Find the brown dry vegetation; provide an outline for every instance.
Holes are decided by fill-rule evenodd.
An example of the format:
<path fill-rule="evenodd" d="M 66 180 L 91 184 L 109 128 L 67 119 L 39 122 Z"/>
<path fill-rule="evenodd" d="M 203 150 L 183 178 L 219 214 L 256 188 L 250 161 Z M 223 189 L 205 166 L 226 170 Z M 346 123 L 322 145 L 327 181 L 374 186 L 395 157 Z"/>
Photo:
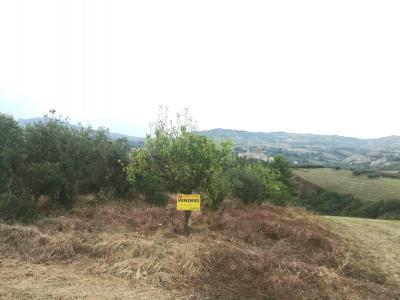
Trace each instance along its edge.
<path fill-rule="evenodd" d="M 346 245 L 340 238 L 320 225 L 316 219 L 301 209 L 270 206 L 238 208 L 226 208 L 220 211 L 193 215 L 193 233 L 188 237 L 180 234 L 183 216 L 171 204 L 165 208 L 151 208 L 139 202 L 114 202 L 92 206 L 81 204 L 62 216 L 48 216 L 30 226 L 0 224 L 0 298 L 41 298 L 136 299 L 174 299 L 179 298 L 210 299 L 395 299 L 400 297 L 396 287 L 392 286 L 383 279 L 374 280 L 360 276 L 349 266 Z"/>

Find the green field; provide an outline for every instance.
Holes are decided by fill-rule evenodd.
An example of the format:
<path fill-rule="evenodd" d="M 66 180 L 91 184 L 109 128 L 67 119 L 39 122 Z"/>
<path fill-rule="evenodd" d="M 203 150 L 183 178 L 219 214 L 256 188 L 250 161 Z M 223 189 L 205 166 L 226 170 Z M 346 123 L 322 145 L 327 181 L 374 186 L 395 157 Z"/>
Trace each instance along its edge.
<path fill-rule="evenodd" d="M 383 178 L 371 179 L 366 176 L 354 176 L 351 171 L 345 170 L 337 170 L 329 168 L 318 168 L 314 169 L 297 169 L 293 172 L 298 176 L 314 184 L 331 191 L 344 194 L 351 194 L 361 199 L 365 200 L 374 201 L 394 199 L 400 199 L 400 179 Z"/>
<path fill-rule="evenodd" d="M 340 217 L 328 217 L 326 216 L 321 218 L 328 228 L 351 242 L 352 247 L 352 256 L 353 262 L 359 267 L 359 272 L 364 272 L 366 276 L 370 275 L 377 276 L 377 273 L 385 275 L 388 281 L 398 284 L 400 283 L 400 221 L 377 220 L 356 218 Z"/>

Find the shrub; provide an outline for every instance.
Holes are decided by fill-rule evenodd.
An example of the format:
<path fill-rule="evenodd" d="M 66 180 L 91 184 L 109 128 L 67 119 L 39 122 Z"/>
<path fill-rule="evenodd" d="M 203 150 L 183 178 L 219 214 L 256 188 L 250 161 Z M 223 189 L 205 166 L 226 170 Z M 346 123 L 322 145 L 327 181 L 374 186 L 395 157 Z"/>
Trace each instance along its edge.
<path fill-rule="evenodd" d="M 17 217 L 23 213 L 22 204 L 26 204 L 27 214 L 30 210 L 31 192 L 35 199 L 45 194 L 65 206 L 71 206 L 78 193 L 95 193 L 103 190 L 112 191 L 116 194 L 123 195 L 130 187 L 127 179 L 124 167 L 127 163 L 130 150 L 128 143 L 125 139 L 115 141 L 111 139 L 108 131 L 104 129 L 93 130 L 89 127 L 77 126 L 72 126 L 64 119 L 54 117 L 54 110 L 51 116 L 46 116 L 42 121 L 21 128 L 11 116 L 0 114 L 0 195 L 6 194 L 2 198 L 3 215 L 8 219 L 13 215 Z M 6 213 L 4 206 L 10 208 L 10 213 Z"/>
<path fill-rule="evenodd" d="M 394 219 L 400 219 L 400 200 L 387 200 L 372 202 L 364 201 L 349 194 L 343 194 L 327 191 L 319 187 L 318 189 L 311 191 L 300 196 L 297 200 L 300 205 L 312 211 L 327 215 L 332 215 L 371 218 Z"/>
<path fill-rule="evenodd" d="M 97 130 L 81 126 L 73 127 L 64 120 L 50 116 L 40 122 L 27 126 L 25 133 L 27 154 L 27 163 L 30 168 L 26 178 L 36 196 L 43 193 L 50 194 L 63 205 L 71 205 L 77 193 L 85 193 L 98 192 L 102 189 L 113 189 L 120 194 L 126 192 L 129 187 L 123 165 L 127 163 L 130 149 L 126 140 L 119 140 L 115 141 L 111 139 L 107 130 L 101 128 Z"/>
<path fill-rule="evenodd" d="M 231 188 L 228 176 L 226 173 L 218 172 L 213 175 L 210 179 L 209 185 L 207 187 L 204 199 L 206 206 L 212 209 L 217 209 L 225 198 L 230 194 Z"/>
<path fill-rule="evenodd" d="M 246 165 L 240 165 L 233 171 L 232 178 L 232 187 L 233 195 L 239 198 L 246 203 L 252 203 L 256 202 L 259 203 L 269 201 L 278 205 L 286 205 L 290 199 L 290 187 L 283 182 L 281 173 L 260 162 L 254 161 L 256 162 L 250 162 Z"/>
<path fill-rule="evenodd" d="M 4 194 L 0 195 L 0 218 L 6 221 L 15 221 L 22 222 L 26 223 L 32 221 L 36 216 L 37 212 L 35 208 L 35 204 L 34 200 L 29 191 L 22 186 L 17 184 L 12 187 L 13 192 L 8 194 Z"/>
<path fill-rule="evenodd" d="M 161 203 L 163 192 L 180 193 L 187 193 L 198 192 L 209 193 L 207 204 L 212 207 L 216 207 L 221 200 L 222 194 L 220 189 L 221 185 L 217 178 L 218 174 L 223 173 L 232 156 L 232 145 L 228 142 L 217 143 L 204 136 L 200 136 L 192 131 L 194 127 L 189 116 L 185 116 L 183 124 L 179 115 L 176 119 L 176 125 L 169 125 L 174 123 L 168 120 L 167 111 L 162 110 L 160 118 L 156 123 L 154 133 L 147 137 L 143 148 L 132 154 L 127 170 L 129 180 L 137 186 L 145 195 L 146 201 Z"/>
<path fill-rule="evenodd" d="M 151 190 L 147 190 L 144 192 L 145 200 L 147 203 L 152 204 L 157 206 L 161 206 L 165 205 L 168 201 L 169 197 L 168 198 L 168 194 L 165 190 L 161 189 L 153 189 Z"/>
<path fill-rule="evenodd" d="M 247 170 L 238 170 L 234 172 L 232 180 L 232 187 L 233 195 L 239 198 L 245 203 L 261 202 L 266 200 L 266 196 L 264 184 L 262 179 L 259 174 L 255 174 Z"/>
<path fill-rule="evenodd" d="M 58 163 L 44 162 L 40 163 L 32 163 L 27 179 L 28 184 L 32 192 L 35 197 L 39 197 L 41 195 L 47 195 L 55 199 L 59 198 L 58 194 L 64 181 L 62 169 Z"/>

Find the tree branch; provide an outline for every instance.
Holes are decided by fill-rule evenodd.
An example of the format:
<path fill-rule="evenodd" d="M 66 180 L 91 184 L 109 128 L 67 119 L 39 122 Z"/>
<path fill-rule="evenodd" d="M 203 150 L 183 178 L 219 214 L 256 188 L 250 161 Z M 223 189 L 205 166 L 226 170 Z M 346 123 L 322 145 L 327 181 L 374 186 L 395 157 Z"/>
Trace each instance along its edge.
<path fill-rule="evenodd" d="M 8 200 L 10 200 L 12 194 L 11 190 L 11 186 L 14 176 L 13 174 L 10 179 L 7 187 L 8 191 Z"/>

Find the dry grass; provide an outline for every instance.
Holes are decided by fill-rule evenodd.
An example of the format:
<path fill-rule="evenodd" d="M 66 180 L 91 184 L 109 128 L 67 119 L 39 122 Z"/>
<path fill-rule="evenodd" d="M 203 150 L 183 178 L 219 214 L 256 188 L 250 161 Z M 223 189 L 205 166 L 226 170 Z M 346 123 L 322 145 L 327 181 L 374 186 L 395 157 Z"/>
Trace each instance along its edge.
<path fill-rule="evenodd" d="M 400 221 L 379 220 L 343 217 L 322 217 L 322 221 L 332 230 L 340 234 L 350 242 L 350 249 L 353 254 L 351 258 L 355 261 L 346 272 L 352 273 L 357 272 L 357 276 L 363 276 L 379 282 L 383 280 L 389 282 L 400 285 Z"/>
<path fill-rule="evenodd" d="M 103 294 L 96 294 L 96 299 L 129 298 L 126 293 L 131 290 L 132 299 L 140 299 L 140 292 L 147 289 L 155 292 L 146 296 L 151 298 L 238 299 L 392 299 L 399 296 L 390 286 L 354 276 L 347 276 L 345 272 L 349 261 L 345 243 L 337 236 L 320 225 L 317 220 L 303 210 L 271 206 L 238 208 L 228 208 L 218 212 L 193 215 L 193 233 L 188 237 L 180 234 L 183 216 L 171 205 L 166 208 L 151 208 L 141 203 L 114 202 L 93 206 L 79 205 L 63 216 L 51 216 L 41 220 L 32 226 L 10 225 L 0 224 L 0 276 L 3 286 L 0 285 L 0 296 L 24 294 L 23 298 L 42 298 L 33 287 L 33 282 L 43 280 L 35 273 L 27 279 L 19 269 L 11 266 L 29 266 L 49 272 L 61 272 L 65 269 L 66 285 L 69 279 L 79 290 L 66 287 L 60 290 L 61 281 L 55 277 L 44 286 L 49 296 L 67 298 L 88 298 L 87 291 L 106 282 L 120 292 L 113 295 L 109 289 Z M 15 274 L 9 278 L 7 274 Z"/>

